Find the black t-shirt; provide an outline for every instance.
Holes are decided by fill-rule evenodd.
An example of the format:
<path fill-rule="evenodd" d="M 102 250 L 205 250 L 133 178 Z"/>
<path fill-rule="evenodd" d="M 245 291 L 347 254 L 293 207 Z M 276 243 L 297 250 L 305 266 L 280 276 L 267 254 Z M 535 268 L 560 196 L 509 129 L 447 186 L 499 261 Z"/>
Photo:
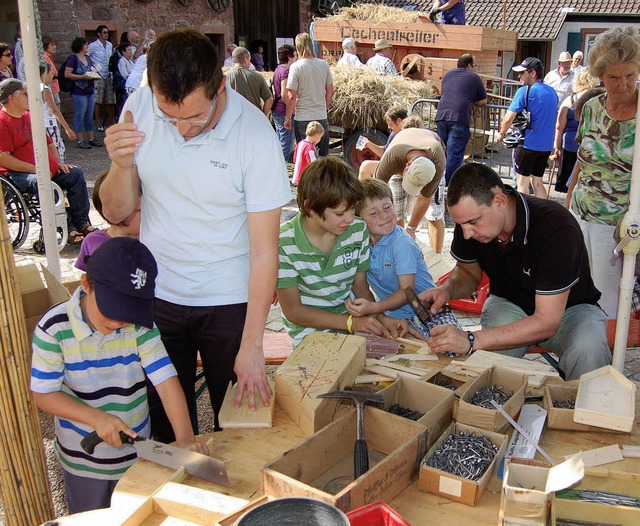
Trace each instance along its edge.
<path fill-rule="evenodd" d="M 587 253 L 580 227 L 570 212 L 558 203 L 521 194 L 509 187 L 505 187 L 506 194 L 516 198 L 516 225 L 511 242 L 501 244 L 497 240 L 484 244 L 472 239 L 465 240 L 460 226 L 456 224 L 451 251 L 452 255 L 463 264 L 477 262 L 490 279 L 490 292 L 517 305 L 529 315 L 535 312 L 535 296 L 560 294 L 570 289 L 567 308 L 579 304 L 596 304 L 601 294 L 595 287 L 591 278 Z"/>

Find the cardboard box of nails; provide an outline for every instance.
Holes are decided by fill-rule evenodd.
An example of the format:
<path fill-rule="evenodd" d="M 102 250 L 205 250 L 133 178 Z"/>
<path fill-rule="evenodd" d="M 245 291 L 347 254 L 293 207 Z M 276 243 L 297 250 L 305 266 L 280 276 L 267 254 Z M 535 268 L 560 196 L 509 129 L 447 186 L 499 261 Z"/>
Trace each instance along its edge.
<path fill-rule="evenodd" d="M 547 412 L 547 423 L 546 427 L 550 429 L 576 431 L 601 432 L 606 432 L 619 433 L 620 431 L 612 430 L 580 423 L 574 421 L 574 415 L 575 403 L 578 389 L 577 385 L 547 385 L 544 387 L 543 400 L 544 407 Z"/>
<path fill-rule="evenodd" d="M 438 495 L 471 506 L 477 504 L 503 458 L 507 447 L 507 436 L 505 435 L 454 422 L 445 431 L 431 447 L 421 463 L 420 468 L 418 486 L 420 490 Z"/>
<path fill-rule="evenodd" d="M 454 405 L 453 417 L 457 422 L 473 426 L 490 431 L 503 432 L 511 427 L 506 418 L 490 405 L 489 400 L 493 399 L 504 409 L 507 414 L 515 420 L 524 402 L 527 385 L 526 375 L 509 369 L 494 366 L 482 372 L 477 378 L 472 381 L 464 393 Z"/>
<path fill-rule="evenodd" d="M 583 479 L 577 484 L 566 490 L 556 491 L 552 498 L 551 513 L 551 525 L 555 526 L 580 524 L 617 525 L 631 526 L 640 524 L 640 474 L 636 473 L 587 468 Z"/>
<path fill-rule="evenodd" d="M 428 430 L 422 425 L 373 407 L 365 406 L 364 415 L 364 437 L 368 447 L 369 469 L 354 481 L 354 446 L 356 438 L 356 411 L 351 410 L 263 468 L 262 473 L 262 492 L 275 497 L 312 497 L 329 503 L 347 512 L 379 500 L 388 502 L 408 486 L 426 450 Z"/>
<path fill-rule="evenodd" d="M 467 380 L 462 380 L 448 374 L 444 371 L 438 369 L 431 371 L 420 378 L 420 380 L 435 385 L 446 388 L 452 391 L 456 397 L 461 397 L 472 382 L 467 376 Z"/>
<path fill-rule="evenodd" d="M 455 396 L 452 390 L 419 380 L 400 376 L 394 383 L 380 390 L 379 394 L 384 395 L 384 406 L 385 410 L 412 420 L 429 428 L 428 447 L 435 441 L 450 424 L 452 419 Z"/>

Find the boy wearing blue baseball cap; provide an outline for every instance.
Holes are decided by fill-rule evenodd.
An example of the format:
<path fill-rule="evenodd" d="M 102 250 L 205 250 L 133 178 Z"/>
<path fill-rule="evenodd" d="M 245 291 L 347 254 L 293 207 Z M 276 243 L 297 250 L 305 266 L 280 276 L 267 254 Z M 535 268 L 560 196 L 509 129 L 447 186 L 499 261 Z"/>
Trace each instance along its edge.
<path fill-rule="evenodd" d="M 40 409 L 55 416 L 56 449 L 62 464 L 70 514 L 109 506 L 111 495 L 118 480 L 137 458 L 133 446 L 122 444 L 119 435 L 120 430 L 132 437 L 149 437 L 150 429 L 145 374 L 156 387 L 176 435 L 177 446 L 208 454 L 206 445 L 197 441 L 193 433 L 185 398 L 174 368 L 161 341 L 159 332 L 153 323 L 153 304 L 157 264 L 147 247 L 135 239 L 120 237 L 107 240 L 87 260 L 87 272 L 81 277 L 81 285 L 69 300 L 50 309 L 39 322 L 34 333 L 31 384 L 35 401 Z M 90 456 L 80 446 L 81 440 L 95 429 L 103 441 Z"/>

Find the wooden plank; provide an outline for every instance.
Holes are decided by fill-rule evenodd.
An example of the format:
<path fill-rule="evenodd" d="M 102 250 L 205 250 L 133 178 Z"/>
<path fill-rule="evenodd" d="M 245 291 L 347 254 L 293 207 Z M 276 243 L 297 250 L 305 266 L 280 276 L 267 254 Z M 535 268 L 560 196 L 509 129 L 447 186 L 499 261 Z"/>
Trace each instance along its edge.
<path fill-rule="evenodd" d="M 582 456 L 585 467 L 594 467 L 606 464 L 623 460 L 623 455 L 620 448 L 616 443 L 611 445 L 602 447 L 586 451 L 582 451 Z M 568 458 L 572 455 L 569 455 L 564 458 Z"/>
<path fill-rule="evenodd" d="M 248 395 L 244 395 L 241 407 L 239 409 L 234 407 L 237 390 L 237 384 L 229 383 L 219 414 L 220 427 L 224 429 L 231 428 L 268 428 L 272 427 L 272 421 L 275 404 L 275 382 L 269 381 L 274 396 L 272 396 L 270 405 L 265 407 L 258 391 L 254 393 L 256 409 L 253 412 L 249 407 Z"/>
<path fill-rule="evenodd" d="M 386 38 L 392 46 L 410 48 L 452 49 L 469 52 L 474 51 L 490 50 L 515 51 L 517 43 L 517 32 L 466 25 L 436 25 L 429 22 L 408 24 L 396 23 L 375 23 L 357 20 L 343 21 L 316 19 L 314 26 L 314 38 L 321 42 L 340 42 L 347 37 L 353 38 L 359 43 L 359 47 L 363 45 L 373 45 L 377 39 Z"/>

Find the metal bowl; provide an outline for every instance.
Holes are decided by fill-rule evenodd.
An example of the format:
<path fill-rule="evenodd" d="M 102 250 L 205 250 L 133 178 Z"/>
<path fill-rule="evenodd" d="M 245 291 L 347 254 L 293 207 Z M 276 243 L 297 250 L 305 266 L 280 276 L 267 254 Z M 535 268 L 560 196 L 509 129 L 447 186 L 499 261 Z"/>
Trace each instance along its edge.
<path fill-rule="evenodd" d="M 249 511 L 239 519 L 236 526 L 267 526 L 271 525 L 286 526 L 349 526 L 349 521 L 345 514 L 337 508 L 320 500 L 308 498 L 284 498 L 270 501 L 260 505 Z"/>

